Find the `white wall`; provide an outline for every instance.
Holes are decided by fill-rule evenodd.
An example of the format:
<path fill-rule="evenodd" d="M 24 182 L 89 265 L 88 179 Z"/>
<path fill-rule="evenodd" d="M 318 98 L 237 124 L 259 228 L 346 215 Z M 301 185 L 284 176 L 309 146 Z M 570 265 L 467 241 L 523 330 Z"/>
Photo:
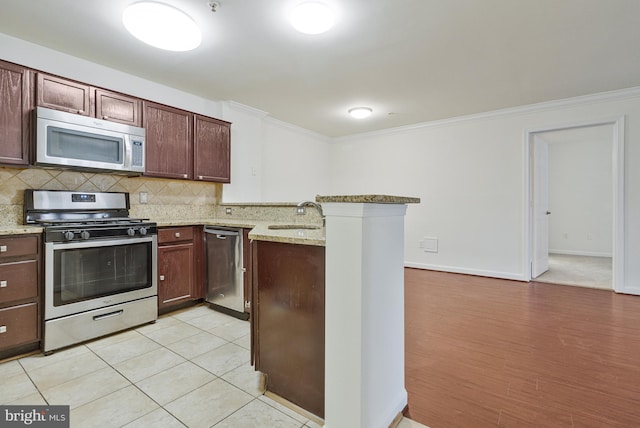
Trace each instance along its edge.
<path fill-rule="evenodd" d="M 266 113 L 232 102 L 224 102 L 223 107 L 223 115 L 226 120 L 232 122 L 231 131 L 231 183 L 223 184 L 222 203 L 229 203 L 253 201 L 257 202 L 262 201 L 261 189 L 262 167 L 261 153 L 262 149 L 263 119 Z"/>
<path fill-rule="evenodd" d="M 232 146 L 231 183 L 223 185 L 223 203 L 260 202 L 289 202 L 305 200 L 315 200 L 315 196 L 328 190 L 329 144 L 330 138 L 281 121 L 266 117 L 266 113 L 232 102 L 225 102 L 223 106 L 225 119 L 233 122 L 231 138 Z"/>
<path fill-rule="evenodd" d="M 329 169 L 330 151 L 329 138 L 280 121 L 268 118 L 264 121 L 263 130 L 264 130 L 262 152 L 262 200 L 268 201 L 284 202 L 288 201 L 315 200 L 316 195 L 328 193 L 330 188 L 328 175 Z"/>
<path fill-rule="evenodd" d="M 515 279 L 526 279 L 527 273 L 527 200 L 527 157 L 525 139 L 526 131 L 626 116 L 625 145 L 625 274 L 627 286 L 640 288 L 640 264 L 636 262 L 640 254 L 640 90 L 635 89 L 472 116 L 337 139 L 332 145 L 331 166 L 332 193 L 388 193 L 420 197 L 422 204 L 409 207 L 406 220 L 405 259 L 410 266 Z M 438 253 L 423 252 L 419 243 L 425 237 L 438 238 Z"/>
<path fill-rule="evenodd" d="M 549 218 L 549 253 L 611 257 L 613 238 L 613 212 L 612 145 L 613 131 L 608 139 L 559 142 L 549 144 L 549 208 L 552 214 Z"/>

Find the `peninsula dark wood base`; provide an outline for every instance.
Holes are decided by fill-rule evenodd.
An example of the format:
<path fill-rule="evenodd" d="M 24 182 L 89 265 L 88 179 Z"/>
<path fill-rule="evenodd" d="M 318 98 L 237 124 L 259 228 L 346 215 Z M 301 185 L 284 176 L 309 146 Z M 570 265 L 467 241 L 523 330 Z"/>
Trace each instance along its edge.
<path fill-rule="evenodd" d="M 520 282 L 412 269 L 405 269 L 406 327 L 406 384 L 409 400 L 409 417 L 432 428 L 473 427 L 640 427 L 640 296 L 621 295 L 608 291 L 549 284 Z"/>

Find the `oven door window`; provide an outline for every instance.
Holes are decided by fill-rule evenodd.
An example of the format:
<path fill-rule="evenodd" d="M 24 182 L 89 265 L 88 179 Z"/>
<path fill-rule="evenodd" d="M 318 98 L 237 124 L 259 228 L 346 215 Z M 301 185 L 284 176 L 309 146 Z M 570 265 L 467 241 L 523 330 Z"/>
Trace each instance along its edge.
<path fill-rule="evenodd" d="M 67 249 L 54 250 L 54 265 L 59 268 L 54 270 L 54 281 L 53 300 L 54 306 L 59 306 L 105 296 L 152 287 L 152 245 L 148 243 L 138 243 L 126 245 Z"/>

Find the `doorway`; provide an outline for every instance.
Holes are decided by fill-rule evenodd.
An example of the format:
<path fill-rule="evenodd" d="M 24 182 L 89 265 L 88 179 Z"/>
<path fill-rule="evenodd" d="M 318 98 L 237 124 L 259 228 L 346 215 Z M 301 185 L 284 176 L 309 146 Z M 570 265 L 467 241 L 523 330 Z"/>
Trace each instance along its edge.
<path fill-rule="evenodd" d="M 624 293 L 623 268 L 622 222 L 623 154 L 623 118 L 619 119 L 527 131 L 528 176 L 529 252 L 529 280 L 611 289 Z"/>

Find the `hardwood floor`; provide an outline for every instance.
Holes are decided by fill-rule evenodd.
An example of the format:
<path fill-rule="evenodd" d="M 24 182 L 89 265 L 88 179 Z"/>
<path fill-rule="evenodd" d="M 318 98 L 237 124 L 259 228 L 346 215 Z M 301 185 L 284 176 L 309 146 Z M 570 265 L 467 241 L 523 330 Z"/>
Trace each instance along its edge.
<path fill-rule="evenodd" d="M 527 283 L 413 269 L 405 269 L 406 331 L 406 387 L 409 398 L 409 417 L 432 428 L 475 427 L 640 427 L 640 296 L 620 295 L 609 291 L 540 283 Z"/>

